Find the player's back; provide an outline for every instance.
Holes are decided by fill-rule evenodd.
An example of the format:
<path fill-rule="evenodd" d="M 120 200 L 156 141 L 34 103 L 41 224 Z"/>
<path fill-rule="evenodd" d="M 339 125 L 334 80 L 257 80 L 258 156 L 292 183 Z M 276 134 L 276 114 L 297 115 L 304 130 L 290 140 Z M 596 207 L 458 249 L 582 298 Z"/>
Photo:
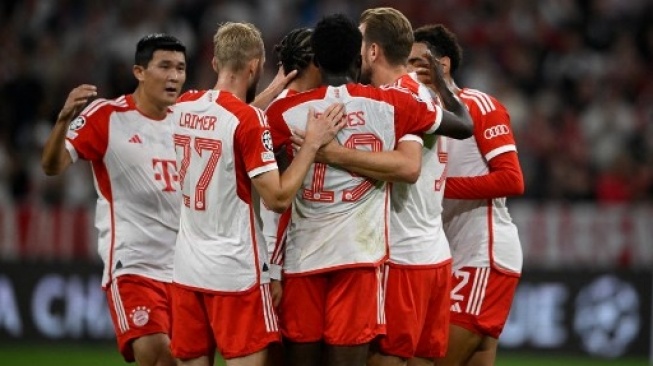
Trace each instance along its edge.
<path fill-rule="evenodd" d="M 272 151 L 260 153 L 257 162 L 253 162 L 242 142 L 252 140 L 252 144 L 261 143 L 269 134 L 266 129 L 262 135 L 254 136 L 254 132 L 260 133 L 265 123 L 262 112 L 242 102 L 232 94 L 224 91 L 210 90 L 184 94 L 175 107 L 175 141 L 183 201 L 175 259 L 174 280 L 180 284 L 213 291 L 244 291 L 256 284 L 262 268 L 267 260 L 267 253 L 253 214 L 250 173 L 252 164 L 258 164 L 262 170 L 277 169 Z"/>
<path fill-rule="evenodd" d="M 375 265 L 385 258 L 387 241 L 388 196 L 387 184 L 356 175 L 337 167 L 316 163 L 311 168 L 293 203 L 293 213 L 287 236 L 285 268 L 286 273 L 301 273 L 325 271 L 348 266 Z M 386 151 L 394 149 L 398 138 L 409 132 L 419 133 L 437 128 L 437 111 L 431 111 L 429 115 L 417 116 L 425 111 L 410 107 L 418 102 L 406 91 L 385 90 L 353 84 L 336 87 L 322 87 L 277 101 L 269 107 L 267 112 L 276 148 L 289 144 L 290 131 L 296 128 L 304 131 L 309 107 L 320 113 L 333 103 L 345 103 L 347 126 L 337 134 L 336 138 L 341 145 L 365 151 Z"/>
<path fill-rule="evenodd" d="M 390 262 L 395 264 L 408 265 L 433 265 L 449 261 L 451 256 L 448 242 L 443 229 L 441 213 L 445 186 L 448 154 L 447 146 L 450 139 L 443 136 L 431 135 L 422 135 L 422 168 L 419 178 L 414 184 L 402 183 L 393 183 L 391 198 Z M 405 88 L 428 104 L 435 106 L 438 102 L 423 84 L 416 80 L 416 75 L 405 74 L 396 81 L 394 85 Z"/>

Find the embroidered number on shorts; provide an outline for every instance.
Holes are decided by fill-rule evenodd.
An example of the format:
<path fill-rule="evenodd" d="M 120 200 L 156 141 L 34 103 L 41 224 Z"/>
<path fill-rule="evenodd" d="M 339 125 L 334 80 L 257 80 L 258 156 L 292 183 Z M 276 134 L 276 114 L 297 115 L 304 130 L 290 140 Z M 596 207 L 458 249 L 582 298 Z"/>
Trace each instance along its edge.
<path fill-rule="evenodd" d="M 467 285 L 469 281 L 470 273 L 465 271 L 459 270 L 454 271 L 454 276 L 459 279 L 461 279 L 455 287 L 451 291 L 451 301 L 464 301 L 464 296 L 458 293 Z"/>

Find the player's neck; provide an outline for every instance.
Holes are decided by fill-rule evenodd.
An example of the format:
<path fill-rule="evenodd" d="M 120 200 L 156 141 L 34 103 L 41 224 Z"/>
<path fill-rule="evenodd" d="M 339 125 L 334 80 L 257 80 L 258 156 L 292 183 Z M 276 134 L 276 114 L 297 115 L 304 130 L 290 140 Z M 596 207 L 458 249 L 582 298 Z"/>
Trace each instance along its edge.
<path fill-rule="evenodd" d="M 304 77 L 300 77 L 292 80 L 287 86 L 288 89 L 293 90 L 297 92 L 301 92 L 315 88 L 317 86 L 314 80 L 309 79 L 311 78 Z"/>
<path fill-rule="evenodd" d="M 233 72 L 229 70 L 224 69 L 220 71 L 220 72 L 214 89 L 221 90 L 229 92 L 233 94 L 238 98 L 245 102 L 248 84 L 247 78 L 240 74 Z"/>
<path fill-rule="evenodd" d="M 354 82 L 352 78 L 348 75 L 325 74 L 323 74 L 322 77 L 322 85 L 333 86 L 338 86 Z"/>
<path fill-rule="evenodd" d="M 145 93 L 143 89 L 137 88 L 132 95 L 136 109 L 143 115 L 147 117 L 152 119 L 159 120 L 164 119 L 167 115 L 169 106 L 165 105 L 159 105 L 150 99 Z"/>
<path fill-rule="evenodd" d="M 386 66 L 378 68 L 372 78 L 372 84 L 377 87 L 381 86 L 394 84 L 398 79 L 407 73 L 406 67 L 402 65 L 396 66 Z"/>
<path fill-rule="evenodd" d="M 451 76 L 450 75 L 446 75 L 445 78 L 445 82 L 446 82 L 449 89 L 450 90 L 451 90 L 454 95 L 458 95 L 461 91 L 461 88 L 457 86 L 455 82 Z"/>

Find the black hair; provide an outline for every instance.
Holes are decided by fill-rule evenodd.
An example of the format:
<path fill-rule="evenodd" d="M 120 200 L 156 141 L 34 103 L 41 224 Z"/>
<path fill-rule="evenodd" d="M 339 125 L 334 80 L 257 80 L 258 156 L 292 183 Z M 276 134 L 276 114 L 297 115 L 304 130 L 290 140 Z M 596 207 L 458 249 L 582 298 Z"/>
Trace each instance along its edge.
<path fill-rule="evenodd" d="M 313 30 L 309 28 L 298 28 L 291 31 L 286 35 L 284 37 L 279 44 L 275 45 L 275 52 L 286 74 L 296 69 L 300 73 L 312 62 L 314 54 L 311 45 L 311 37 L 313 33 Z"/>
<path fill-rule="evenodd" d="M 445 27 L 444 25 L 438 24 L 432 25 L 423 26 L 415 30 L 414 33 L 415 42 L 419 42 L 427 44 L 432 51 L 439 57 L 447 56 L 451 61 L 451 74 L 455 73 L 462 61 L 463 56 L 463 52 L 455 34 Z"/>
<path fill-rule="evenodd" d="M 333 14 L 323 18 L 316 26 L 311 39 L 311 44 L 314 51 L 316 64 L 329 73 L 344 74 L 350 71 L 355 64 L 359 62 L 362 42 L 362 35 L 354 22 L 343 14 Z"/>
<path fill-rule="evenodd" d="M 158 50 L 174 51 L 183 53 L 186 57 L 186 48 L 180 40 L 170 35 L 162 33 L 156 33 L 154 34 L 150 34 L 140 39 L 137 45 L 135 55 L 135 64 L 140 66 L 147 67 L 148 63 L 152 60 L 154 52 Z"/>

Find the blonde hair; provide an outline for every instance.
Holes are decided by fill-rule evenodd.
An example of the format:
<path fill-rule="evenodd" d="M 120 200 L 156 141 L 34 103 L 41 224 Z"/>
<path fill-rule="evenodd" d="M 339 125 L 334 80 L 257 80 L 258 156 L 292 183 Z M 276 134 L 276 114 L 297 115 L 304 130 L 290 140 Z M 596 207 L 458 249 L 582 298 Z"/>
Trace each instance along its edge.
<path fill-rule="evenodd" d="M 264 45 L 260 31 L 252 24 L 247 23 L 226 22 L 220 25 L 213 38 L 214 48 L 214 57 L 216 58 L 219 68 L 229 68 L 235 71 L 239 71 L 243 69 L 248 61 L 257 58 L 262 58 L 264 55 Z"/>
<path fill-rule="evenodd" d="M 365 10 L 360 17 L 359 23 L 365 25 L 364 38 L 364 42 L 369 43 L 377 43 L 382 49 L 389 64 L 396 65 L 402 65 L 406 63 L 411 51 L 414 40 L 412 27 L 410 22 L 402 12 L 390 7 L 379 7 Z"/>

